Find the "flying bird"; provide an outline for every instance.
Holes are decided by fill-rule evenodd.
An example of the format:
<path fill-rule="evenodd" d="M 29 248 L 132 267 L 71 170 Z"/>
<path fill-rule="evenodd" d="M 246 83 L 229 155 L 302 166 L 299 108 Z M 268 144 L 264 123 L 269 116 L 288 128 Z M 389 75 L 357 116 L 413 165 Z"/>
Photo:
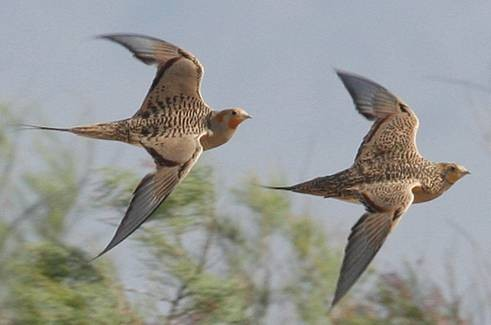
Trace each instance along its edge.
<path fill-rule="evenodd" d="M 125 47 L 138 59 L 147 64 L 157 66 L 157 73 L 139 110 L 132 117 L 112 122 L 66 128 L 56 128 L 40 126 L 28 126 L 39 129 L 69 132 L 78 135 L 98 139 L 119 141 L 142 147 L 152 156 L 157 170 L 146 175 L 135 189 L 129 206 L 110 243 L 96 258 L 104 254 L 113 248 L 139 228 L 166 199 L 191 170 L 204 150 L 215 148 L 229 141 L 241 123 L 251 117 L 246 111 L 240 108 L 230 108 L 218 112 L 213 110 L 206 104 L 201 95 L 200 86 L 204 71 L 203 67 L 196 57 L 189 52 L 163 40 L 146 36 L 131 34 L 113 34 L 100 37 L 117 43 Z"/>
<path fill-rule="evenodd" d="M 380 85 L 361 76 L 341 71 L 336 72 L 351 96 L 358 112 L 368 119 L 374 121 L 370 130 L 361 143 L 352 166 L 335 174 L 316 178 L 293 186 L 273 187 L 268 188 L 290 191 L 338 199 L 349 202 L 363 204 L 366 211 L 352 228 L 348 240 L 331 308 L 344 296 L 362 274 L 379 250 L 389 234 L 396 226 L 411 204 L 429 201 L 438 197 L 469 172 L 465 167 L 454 163 L 432 162 L 421 156 L 416 145 L 416 137 L 419 121 L 412 109 L 399 98 Z"/>

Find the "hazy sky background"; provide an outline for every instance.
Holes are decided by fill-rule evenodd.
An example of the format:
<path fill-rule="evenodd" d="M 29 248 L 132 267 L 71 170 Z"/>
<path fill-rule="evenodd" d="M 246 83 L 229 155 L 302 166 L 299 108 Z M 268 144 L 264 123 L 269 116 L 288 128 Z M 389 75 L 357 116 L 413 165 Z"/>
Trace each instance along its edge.
<path fill-rule="evenodd" d="M 375 266 L 395 269 L 405 260 L 426 259 L 432 276 L 437 279 L 444 274 L 446 254 L 453 253 L 463 292 L 469 293 L 465 277 L 473 272 L 473 250 L 454 225 L 471 235 L 480 245 L 480 257 L 491 262 L 491 202 L 491 154 L 486 148 L 479 125 L 491 128 L 490 120 L 477 119 L 478 114 L 490 115 L 490 95 L 470 92 L 455 86 L 431 81 L 430 76 L 461 78 L 484 84 L 491 80 L 491 2 L 433 1 L 206 1 L 119 1 L 4 1 L 0 13 L 0 100 L 34 113 L 26 117 L 26 122 L 42 122 L 52 126 L 66 126 L 119 119 L 131 116 L 139 107 L 155 73 L 154 69 L 136 60 L 123 48 L 105 41 L 92 39 L 97 34 L 120 32 L 141 33 L 165 39 L 194 53 L 206 68 L 202 92 L 207 103 L 216 109 L 234 106 L 244 107 L 255 118 L 241 125 L 238 133 L 229 144 L 204 154 L 202 160 L 215 167 L 219 178 L 218 187 L 224 190 L 238 183 L 251 173 L 257 173 L 267 184 L 269 175 L 281 173 L 292 183 L 335 172 L 350 165 L 361 140 L 371 124 L 355 111 L 350 97 L 332 70 L 338 68 L 364 75 L 382 84 L 405 100 L 421 118 L 418 142 L 421 153 L 431 160 L 459 162 L 473 172 L 440 198 L 432 202 L 411 207 L 374 261 Z M 362 207 L 332 200 L 292 194 L 299 211 L 309 210 L 342 245 L 348 235 L 350 227 L 362 214 Z M 141 162 L 151 160 L 143 150 L 112 142 L 98 142 L 96 149 L 102 167 L 118 156 L 118 166 L 137 167 L 142 176 L 148 171 L 141 169 Z M 105 227 L 98 246 L 86 249 L 95 255 L 113 235 L 113 228 Z M 58 134 L 76 150 L 86 145 L 89 140 Z M 82 243 L 86 233 L 76 234 Z"/>

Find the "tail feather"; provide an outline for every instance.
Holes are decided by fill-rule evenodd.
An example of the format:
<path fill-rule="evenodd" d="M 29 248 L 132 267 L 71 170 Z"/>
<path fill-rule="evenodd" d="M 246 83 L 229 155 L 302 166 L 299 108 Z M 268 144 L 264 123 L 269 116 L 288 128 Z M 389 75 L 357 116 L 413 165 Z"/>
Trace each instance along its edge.
<path fill-rule="evenodd" d="M 20 129 L 29 130 L 35 129 L 44 130 L 58 131 L 67 132 L 71 132 L 69 128 L 58 128 L 41 126 L 26 124 L 19 124 L 18 126 Z"/>
<path fill-rule="evenodd" d="M 319 177 L 308 181 L 293 185 L 289 186 L 262 186 L 269 189 L 280 190 L 286 190 L 298 193 L 308 194 L 313 195 L 325 197 L 336 197 L 338 194 L 337 186 L 338 188 L 338 183 L 336 179 L 336 175 L 330 175 L 332 176 Z"/>
<path fill-rule="evenodd" d="M 91 138 L 106 140 L 110 140 L 126 142 L 130 142 L 128 129 L 126 126 L 125 121 L 117 121 L 119 122 L 102 123 L 84 126 L 73 127 L 69 128 L 61 128 L 41 126 L 26 124 L 22 124 L 18 126 L 24 129 L 33 129 L 54 131 L 69 132 L 78 135 Z"/>
<path fill-rule="evenodd" d="M 263 186 L 264 188 L 276 190 L 281 190 L 290 191 L 298 193 L 309 194 L 313 195 L 326 196 L 326 188 L 322 188 L 322 190 L 321 190 L 315 186 L 315 182 L 313 182 L 314 180 L 313 181 L 309 181 L 289 186 Z"/>
<path fill-rule="evenodd" d="M 294 186 L 274 186 L 260 185 L 262 188 L 278 190 L 286 190 L 290 191 L 294 189 Z"/>

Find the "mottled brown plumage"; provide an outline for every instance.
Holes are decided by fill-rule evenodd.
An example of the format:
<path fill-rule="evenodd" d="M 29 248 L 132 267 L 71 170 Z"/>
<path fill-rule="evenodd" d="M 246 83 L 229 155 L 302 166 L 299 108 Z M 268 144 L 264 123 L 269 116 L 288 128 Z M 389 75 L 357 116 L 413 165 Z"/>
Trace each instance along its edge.
<path fill-rule="evenodd" d="M 237 108 L 228 109 L 218 112 L 213 111 L 204 101 L 201 95 L 200 86 L 204 70 L 198 60 L 190 53 L 163 40 L 139 35 L 118 34 L 101 36 L 101 38 L 113 41 L 125 47 L 133 53 L 135 57 L 147 64 L 156 64 L 158 68 L 155 78 L 140 108 L 133 117 L 118 121 L 63 129 L 46 127 L 32 126 L 39 129 L 64 131 L 91 138 L 119 141 L 142 147 L 153 157 L 156 165 L 156 171 L 145 176 L 137 187 L 124 217 L 111 241 L 98 257 L 113 248 L 143 224 L 189 172 L 203 151 L 222 145 L 232 138 L 239 124 L 250 117 L 243 109 Z"/>
<path fill-rule="evenodd" d="M 337 73 L 352 97 L 358 111 L 368 119 L 375 121 L 361 143 L 352 166 L 347 169 L 332 175 L 317 178 L 292 186 L 274 188 L 364 204 L 366 211 L 351 230 L 332 305 L 333 306 L 343 297 L 367 267 L 382 245 L 390 231 L 396 226 L 401 217 L 411 204 L 428 201 L 438 197 L 462 177 L 469 173 L 464 167 L 453 163 L 434 163 L 422 157 L 416 148 L 416 135 L 419 123 L 417 117 L 408 105 L 380 85 L 363 77 L 349 73 L 338 71 Z"/>

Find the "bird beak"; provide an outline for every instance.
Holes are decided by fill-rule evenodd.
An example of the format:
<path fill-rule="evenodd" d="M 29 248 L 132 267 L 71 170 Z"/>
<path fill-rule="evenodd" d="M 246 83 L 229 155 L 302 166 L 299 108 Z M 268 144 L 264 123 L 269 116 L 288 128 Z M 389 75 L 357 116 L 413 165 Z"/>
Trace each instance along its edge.
<path fill-rule="evenodd" d="M 472 173 L 468 170 L 467 169 L 464 173 L 464 175 L 468 175 Z"/>
<path fill-rule="evenodd" d="M 253 117 L 251 115 L 247 114 L 245 114 L 244 117 L 244 119 L 250 119 Z"/>

